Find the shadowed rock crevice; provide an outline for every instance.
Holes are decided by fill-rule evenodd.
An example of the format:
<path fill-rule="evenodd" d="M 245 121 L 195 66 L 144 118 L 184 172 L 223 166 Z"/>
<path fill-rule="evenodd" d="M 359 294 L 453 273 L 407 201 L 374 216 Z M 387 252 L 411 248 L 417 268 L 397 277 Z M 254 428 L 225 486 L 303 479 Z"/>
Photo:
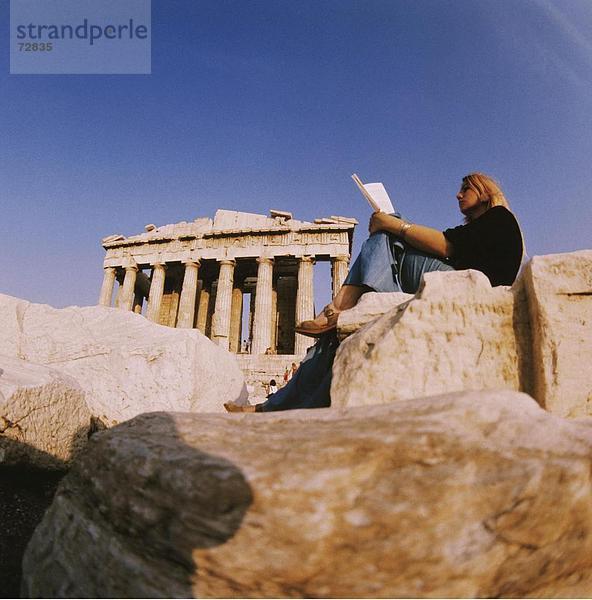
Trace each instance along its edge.
<path fill-rule="evenodd" d="M 30 447 L 20 441 L 3 439 L 1 451 L 3 460 L 6 455 L 16 457 L 34 457 L 33 464 L 52 464 L 52 469 L 37 468 L 28 464 L 0 464 L 0 582 L 0 598 L 18 598 L 20 593 L 23 554 L 35 528 L 40 522 L 52 501 L 57 485 L 66 473 L 67 465 L 38 449 Z"/>
<path fill-rule="evenodd" d="M 523 281 L 519 281 L 511 290 L 514 298 L 512 316 L 514 335 L 517 352 L 516 352 L 519 389 L 535 398 L 535 377 L 533 361 L 534 340 L 528 308 L 528 300 L 525 286 Z M 539 402 L 544 409 L 544 400 L 542 399 Z"/>
<path fill-rule="evenodd" d="M 53 505 L 36 533 L 24 562 L 25 568 L 40 573 L 47 568 L 45 576 L 27 579 L 23 593 L 35 597 L 191 597 L 200 570 L 194 552 L 223 544 L 235 535 L 252 501 L 251 489 L 240 469 L 227 459 L 186 445 L 177 431 L 175 420 L 167 413 L 151 413 L 92 436 L 87 448 L 59 487 Z M 39 564 L 37 551 L 42 547 L 48 552 Z M 80 551 L 81 547 L 93 548 L 92 554 Z M 139 574 L 130 581 L 131 572 Z M 100 556 L 100 569 L 95 561 Z"/>

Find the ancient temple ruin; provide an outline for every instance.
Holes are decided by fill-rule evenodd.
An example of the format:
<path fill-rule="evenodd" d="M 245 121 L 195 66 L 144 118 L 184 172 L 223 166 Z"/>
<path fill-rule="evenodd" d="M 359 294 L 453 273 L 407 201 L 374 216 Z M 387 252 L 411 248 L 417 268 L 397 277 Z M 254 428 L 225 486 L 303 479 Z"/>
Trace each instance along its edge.
<path fill-rule="evenodd" d="M 128 237 L 113 235 L 101 240 L 105 250 L 104 277 L 99 304 L 111 307 L 115 283 L 118 282 L 114 303 L 117 307 L 143 314 L 154 322 L 172 327 L 197 328 L 215 342 L 234 353 L 302 355 L 312 340 L 294 333 L 295 322 L 314 317 L 313 270 L 316 261 L 331 261 L 333 296 L 338 291 L 347 273 L 356 220 L 345 217 L 329 217 L 309 222 L 294 220 L 291 213 L 271 210 L 269 216 L 218 209 L 214 219 L 204 218 L 162 226 L 147 225 L 145 233 Z M 246 294 L 250 294 L 249 326 L 243 327 L 243 304 Z"/>

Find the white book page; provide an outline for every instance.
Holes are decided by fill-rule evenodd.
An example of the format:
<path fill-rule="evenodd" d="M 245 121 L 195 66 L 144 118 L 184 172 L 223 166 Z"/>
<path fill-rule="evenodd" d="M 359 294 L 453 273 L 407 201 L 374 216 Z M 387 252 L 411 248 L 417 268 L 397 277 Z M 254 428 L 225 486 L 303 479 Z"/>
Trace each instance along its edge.
<path fill-rule="evenodd" d="M 371 197 L 374 202 L 373 207 L 381 211 L 389 214 L 394 212 L 394 208 L 390 198 L 383 184 L 381 183 L 369 183 L 364 185 L 365 189 Z"/>

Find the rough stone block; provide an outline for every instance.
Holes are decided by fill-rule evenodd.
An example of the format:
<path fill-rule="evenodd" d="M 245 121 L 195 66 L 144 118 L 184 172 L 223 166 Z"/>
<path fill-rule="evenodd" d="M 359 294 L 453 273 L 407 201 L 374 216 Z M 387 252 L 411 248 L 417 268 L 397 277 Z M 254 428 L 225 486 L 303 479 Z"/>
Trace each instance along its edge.
<path fill-rule="evenodd" d="M 55 500 L 34 535 L 25 555 L 23 597 L 416 597 L 590 597 L 592 593 L 592 419 L 566 420 L 545 412 L 531 398 L 517 392 L 491 391 L 447 395 L 368 407 L 290 411 L 286 413 L 233 415 L 148 414 L 92 437 L 88 449 L 60 485 Z"/>
<path fill-rule="evenodd" d="M 0 465 L 24 464 L 41 468 L 64 468 L 85 445 L 91 426 L 91 413 L 86 404 L 84 392 L 74 379 L 53 369 L 5 356 L 0 356 Z"/>
<path fill-rule="evenodd" d="M 18 323 L 2 329 L 7 336 L 0 340 L 0 352 L 9 355 L 13 354 L 27 361 L 53 367 L 75 379 L 86 394 L 86 401 L 92 413 L 109 425 L 132 417 L 140 413 L 155 410 L 175 410 L 205 412 L 223 412 L 223 402 L 246 403 L 246 390 L 242 374 L 233 356 L 210 341 L 197 330 L 175 329 L 157 325 L 134 313 L 100 306 L 92 307 L 56 309 L 49 306 L 20 301 L 0 294 L 0 322 Z"/>
<path fill-rule="evenodd" d="M 533 257 L 525 269 L 523 277 L 527 292 L 533 340 L 533 370 L 535 378 L 534 395 L 544 408 L 556 414 L 573 417 L 592 414 L 592 298 L 592 249 L 577 252 Z"/>
<path fill-rule="evenodd" d="M 486 276 L 477 271 L 468 271 L 426 273 L 423 286 L 413 299 L 397 306 L 344 341 L 338 350 L 334 366 L 331 392 L 332 406 L 350 406 L 375 404 L 455 391 L 501 388 L 530 392 L 532 388 L 529 354 L 530 340 L 527 308 L 523 289 L 519 286 L 514 289 L 500 286 L 492 288 Z"/>

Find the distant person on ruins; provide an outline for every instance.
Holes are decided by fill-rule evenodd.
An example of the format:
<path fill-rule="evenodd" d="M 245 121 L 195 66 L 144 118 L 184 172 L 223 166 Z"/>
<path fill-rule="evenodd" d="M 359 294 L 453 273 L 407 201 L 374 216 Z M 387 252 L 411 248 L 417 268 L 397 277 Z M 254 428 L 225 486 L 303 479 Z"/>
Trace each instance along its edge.
<path fill-rule="evenodd" d="M 284 373 L 284 383 L 288 383 L 298 369 L 297 363 L 293 362 L 292 362 L 291 366 L 286 368 L 286 369 Z"/>
<path fill-rule="evenodd" d="M 268 386 L 268 397 L 273 394 L 274 394 L 278 391 L 277 384 L 275 379 L 271 379 Z"/>
<path fill-rule="evenodd" d="M 511 285 L 518 274 L 524 250 L 523 237 L 518 223 L 498 183 L 483 173 L 472 173 L 463 178 L 460 190 L 456 195 L 460 212 L 464 215 L 464 225 L 442 231 L 406 221 L 401 216 L 377 212 L 372 214 L 369 225 L 370 236 L 363 245 L 341 289 L 334 299 L 315 319 L 302 322 L 296 328 L 296 333 L 320 339 L 309 351 L 287 386 L 260 405 L 238 407 L 232 404 L 224 405 L 229 412 L 262 412 L 291 409 L 330 406 L 330 386 L 332 365 L 338 344 L 336 332 L 338 314 L 354 306 L 366 291 L 416 293 L 425 272 L 473 269 L 481 271 L 489 278 L 492 286 Z"/>

